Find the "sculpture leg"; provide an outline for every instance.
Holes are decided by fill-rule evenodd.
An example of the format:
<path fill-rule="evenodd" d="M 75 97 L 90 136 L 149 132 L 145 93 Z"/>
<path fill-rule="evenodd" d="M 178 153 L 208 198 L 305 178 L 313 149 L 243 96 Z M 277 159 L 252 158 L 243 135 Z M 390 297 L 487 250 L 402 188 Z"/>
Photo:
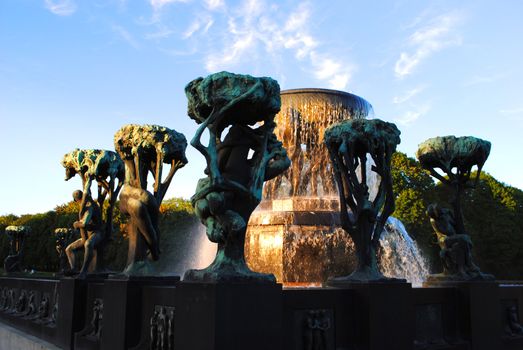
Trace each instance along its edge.
<path fill-rule="evenodd" d="M 149 249 L 151 252 L 152 259 L 156 261 L 159 259 L 159 252 L 158 235 L 157 230 L 151 219 L 149 211 L 146 205 L 140 201 L 129 199 L 129 206 L 131 209 L 131 217 L 135 218 L 133 224 L 135 224 L 139 232 L 145 240 Z"/>
<path fill-rule="evenodd" d="M 77 240 L 68 245 L 66 249 L 65 250 L 69 264 L 70 269 L 73 270 L 75 269 L 75 265 L 76 261 L 75 252 L 80 249 L 83 248 L 83 242 L 81 238 Z"/>
<path fill-rule="evenodd" d="M 77 277 L 82 279 L 87 277 L 88 268 L 93 258 L 94 254 L 94 250 L 98 245 L 101 242 L 102 238 L 101 234 L 97 232 L 92 234 L 85 242 L 84 247 L 84 261 L 80 273 L 81 274 Z"/>

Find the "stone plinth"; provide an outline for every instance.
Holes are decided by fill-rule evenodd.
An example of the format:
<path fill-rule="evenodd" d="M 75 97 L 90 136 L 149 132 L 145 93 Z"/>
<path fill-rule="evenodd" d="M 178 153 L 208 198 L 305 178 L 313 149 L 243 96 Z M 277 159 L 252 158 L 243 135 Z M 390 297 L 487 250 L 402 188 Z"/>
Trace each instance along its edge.
<path fill-rule="evenodd" d="M 122 276 L 118 275 L 109 277 L 105 282 L 103 297 L 104 307 L 104 324 L 111 324 L 110 332 L 102 332 L 101 339 L 101 349 L 128 349 L 137 346 L 140 341 L 142 330 L 142 322 L 150 321 L 142 318 L 142 295 L 144 287 L 153 286 L 175 286 L 179 280 L 179 276 Z"/>
<path fill-rule="evenodd" d="M 470 342 L 472 349 L 477 350 L 501 349 L 502 319 L 500 316 L 500 292 L 499 283 L 492 281 L 460 282 L 456 281 L 437 281 L 437 282 L 424 283 L 424 287 L 441 288 L 455 288 L 457 292 L 457 308 L 458 322 L 460 326 L 460 332 L 464 338 Z"/>
<path fill-rule="evenodd" d="M 175 308 L 175 321 L 174 348 L 178 350 L 268 350 L 282 350 L 282 290 L 280 284 L 263 284 L 217 283 L 213 284 L 181 282 L 177 288 L 177 298 Z"/>
<path fill-rule="evenodd" d="M 414 330 L 412 326 L 414 322 L 412 299 L 412 289 L 410 283 L 356 283 L 337 287 L 346 291 L 348 299 L 352 296 L 352 301 L 354 306 L 352 318 L 352 322 L 347 327 L 347 332 L 351 332 L 354 337 L 351 341 L 354 348 L 372 350 L 395 349 L 408 350 L 413 348 L 414 336 Z"/>

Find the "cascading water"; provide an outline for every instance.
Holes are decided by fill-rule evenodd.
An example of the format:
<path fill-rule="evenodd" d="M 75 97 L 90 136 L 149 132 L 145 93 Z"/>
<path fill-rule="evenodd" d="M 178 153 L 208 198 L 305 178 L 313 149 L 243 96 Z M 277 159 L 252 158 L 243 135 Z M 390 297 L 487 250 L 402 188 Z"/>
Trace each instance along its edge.
<path fill-rule="evenodd" d="M 403 278 L 410 282 L 415 287 L 420 287 L 425 279 L 430 273 L 426 259 L 423 257 L 415 241 L 409 235 L 401 221 L 393 217 L 389 217 L 385 226 L 385 228 L 380 240 L 380 267 L 383 274 L 390 277 Z"/>
<path fill-rule="evenodd" d="M 282 107 L 275 119 L 277 125 L 275 133 L 286 149 L 292 164 L 287 172 L 266 183 L 264 190 L 264 200 L 250 218 L 246 241 L 246 258 L 250 267 L 256 271 L 274 273 L 279 281 L 285 283 L 318 284 L 333 276 L 350 274 L 355 262 L 353 243 L 348 234 L 340 228 L 338 195 L 331 169 L 328 153 L 323 143 L 324 130 L 334 123 L 347 119 L 364 118 L 372 113 L 372 106 L 362 98 L 345 92 L 321 89 L 282 90 Z M 385 275 L 404 278 L 415 285 L 420 285 L 423 278 L 428 272 L 427 266 L 418 249 L 399 220 L 390 217 L 381 241 L 381 267 Z M 376 195 L 378 178 L 370 176 L 367 181 L 371 198 Z"/>

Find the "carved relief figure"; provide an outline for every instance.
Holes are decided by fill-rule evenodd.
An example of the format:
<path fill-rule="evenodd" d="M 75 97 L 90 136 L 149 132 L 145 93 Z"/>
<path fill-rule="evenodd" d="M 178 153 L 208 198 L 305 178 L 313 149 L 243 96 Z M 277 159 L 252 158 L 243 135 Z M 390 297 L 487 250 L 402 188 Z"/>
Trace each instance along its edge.
<path fill-rule="evenodd" d="M 94 336 L 98 338 L 100 338 L 103 325 L 103 300 L 98 298 L 94 300 L 93 307 L 93 314 L 92 319 L 90 324 L 91 328 L 91 332 L 89 334 Z"/>
<path fill-rule="evenodd" d="M 331 327 L 331 321 L 329 316 L 326 310 L 309 310 L 306 316 L 304 328 L 304 350 L 327 350 L 328 342 L 328 331 Z"/>
<path fill-rule="evenodd" d="M 516 306 L 517 305 L 513 305 L 507 308 L 507 324 L 505 328 L 505 333 L 510 336 L 523 336 L 523 327 L 520 323 L 518 314 L 518 310 Z"/>
<path fill-rule="evenodd" d="M 37 309 L 36 302 L 36 292 L 34 291 L 30 291 L 29 294 L 27 310 L 26 310 L 24 315 L 26 316 L 30 316 L 36 313 Z"/>
<path fill-rule="evenodd" d="M 18 313 L 22 313 L 25 309 L 27 304 L 27 292 L 24 290 L 22 290 L 16 302 L 14 310 Z"/>
<path fill-rule="evenodd" d="M 39 305 L 38 307 L 38 311 L 37 316 L 38 314 L 38 319 L 41 320 L 46 319 L 49 315 L 49 298 L 47 295 L 43 295 Z"/>
<path fill-rule="evenodd" d="M 151 318 L 150 319 L 150 348 L 151 350 L 155 350 L 158 340 L 158 322 L 159 310 L 155 309 L 153 314 Z"/>

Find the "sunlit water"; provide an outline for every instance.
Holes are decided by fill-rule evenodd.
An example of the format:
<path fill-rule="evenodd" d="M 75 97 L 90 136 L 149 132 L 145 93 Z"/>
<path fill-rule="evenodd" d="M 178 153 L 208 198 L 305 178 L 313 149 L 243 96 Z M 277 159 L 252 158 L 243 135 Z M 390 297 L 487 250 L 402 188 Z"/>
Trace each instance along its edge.
<path fill-rule="evenodd" d="M 348 119 L 373 116 L 372 106 L 362 98 L 347 93 L 317 89 L 306 89 L 301 91 L 292 91 L 282 92 L 282 108 L 276 117 L 277 127 L 274 132 L 283 143 L 292 162 L 291 167 L 283 174 L 265 184 L 264 191 L 264 199 L 298 198 L 302 200 L 313 197 L 324 198 L 338 195 L 327 151 L 323 143 L 324 130 L 334 123 Z M 348 263 L 347 254 L 353 255 L 354 249 L 352 241 L 341 228 L 332 227 L 330 231 L 323 228 L 314 234 L 299 232 L 287 232 L 285 237 L 273 236 L 271 242 L 261 242 L 260 246 L 267 246 L 274 250 L 280 250 L 278 254 L 262 251 L 250 252 L 250 254 L 272 259 L 279 256 L 281 265 L 281 257 L 300 262 L 299 266 L 288 266 L 286 271 L 291 271 L 295 268 L 297 274 L 311 275 L 313 269 L 317 267 L 317 261 L 312 260 L 308 266 L 302 259 L 307 259 L 307 254 L 312 253 L 325 255 L 325 263 L 331 266 Z M 403 278 L 416 286 L 420 286 L 425 276 L 429 273 L 427 264 L 415 242 L 409 235 L 400 221 L 394 218 L 389 218 L 380 241 L 380 267 L 385 276 Z M 217 246 L 206 238 L 204 225 L 198 224 L 192 230 L 190 249 L 185 254 L 179 267 L 183 270 L 206 267 L 213 261 Z M 371 170 L 372 162 L 369 158 L 366 166 L 370 200 L 375 198 L 380 178 Z M 311 281 L 314 288 L 319 285 L 317 281 Z M 263 231 L 264 222 L 259 228 Z M 289 244 L 288 239 L 296 240 Z M 302 250 L 305 246 L 309 250 Z M 301 258 L 295 260 L 296 255 Z"/>
<path fill-rule="evenodd" d="M 381 249 L 380 262 L 380 267 L 383 274 L 390 277 L 403 278 L 416 287 L 420 287 L 428 274 L 430 273 L 426 259 L 423 257 L 419 248 L 414 240 L 409 235 L 401 221 L 393 217 L 389 217 L 380 240 Z"/>

